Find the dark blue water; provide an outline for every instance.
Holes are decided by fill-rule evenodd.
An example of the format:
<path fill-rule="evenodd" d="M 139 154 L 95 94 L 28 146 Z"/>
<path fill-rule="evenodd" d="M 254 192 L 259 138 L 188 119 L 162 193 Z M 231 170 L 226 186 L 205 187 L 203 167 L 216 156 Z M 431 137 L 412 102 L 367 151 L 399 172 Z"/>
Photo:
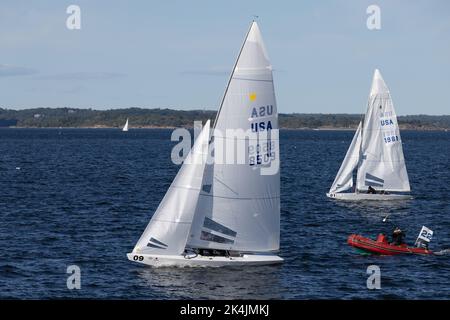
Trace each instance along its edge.
<path fill-rule="evenodd" d="M 381 220 L 389 212 L 391 221 L 406 230 L 408 243 L 414 241 L 423 224 L 436 232 L 430 249 L 450 248 L 450 132 L 403 132 L 404 149 L 414 200 L 396 203 L 343 203 L 330 200 L 324 196 L 333 180 L 351 140 L 354 132 L 338 131 L 281 131 L 282 176 L 281 181 L 281 255 L 285 260 L 284 265 L 235 269 L 231 268 L 153 269 L 128 261 L 125 254 L 131 250 L 175 175 L 178 168 L 170 162 L 170 153 L 174 143 L 170 141 L 171 130 L 132 130 L 126 134 L 117 130 L 101 129 L 0 129 L 0 251 L 0 298 L 45 298 L 202 299 L 230 298 L 271 299 L 355 298 L 450 299 L 450 256 L 407 256 L 383 257 L 358 255 L 346 243 L 347 235 L 355 232 L 374 237 L 380 231 L 390 232 L 390 226 Z M 368 290 L 366 268 L 373 263 L 381 268 L 381 290 Z M 81 290 L 67 290 L 67 265 L 78 265 L 81 269 Z"/>

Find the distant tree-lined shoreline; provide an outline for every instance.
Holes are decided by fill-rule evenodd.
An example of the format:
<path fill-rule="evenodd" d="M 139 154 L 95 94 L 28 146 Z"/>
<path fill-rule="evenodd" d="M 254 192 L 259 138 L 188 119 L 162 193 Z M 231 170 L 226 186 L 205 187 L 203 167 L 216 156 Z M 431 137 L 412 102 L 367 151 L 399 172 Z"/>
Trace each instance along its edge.
<path fill-rule="evenodd" d="M 204 121 L 215 118 L 217 111 L 205 110 L 191 110 L 187 111 L 170 109 L 152 109 L 136 108 L 101 110 L 68 108 L 37 108 L 20 110 L 4 109 L 0 108 L 0 127 L 48 128 L 53 127 L 92 128 L 120 128 L 128 117 L 131 128 L 193 127 L 194 121 Z M 355 129 L 362 118 L 362 114 L 309 114 L 294 113 L 290 114 L 279 114 L 280 127 L 286 129 Z M 429 115 L 410 115 L 397 117 L 401 129 L 422 130 L 450 130 L 450 115 L 435 116 Z"/>

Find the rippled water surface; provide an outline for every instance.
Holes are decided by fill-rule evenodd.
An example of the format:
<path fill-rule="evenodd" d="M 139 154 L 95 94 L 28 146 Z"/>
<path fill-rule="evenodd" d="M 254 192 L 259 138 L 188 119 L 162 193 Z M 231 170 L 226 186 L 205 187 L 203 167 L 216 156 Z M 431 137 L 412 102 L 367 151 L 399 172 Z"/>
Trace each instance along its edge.
<path fill-rule="evenodd" d="M 450 132 L 402 132 L 404 149 L 414 200 L 394 203 L 349 203 L 332 201 L 325 197 L 353 136 L 351 131 L 281 131 L 281 255 L 286 262 L 279 266 L 242 268 L 168 268 L 152 269 L 128 261 L 125 254 L 131 250 L 179 168 L 170 162 L 171 147 L 170 130 L 131 130 L 127 133 L 110 129 L 0 129 L 0 248 L 0 298 L 63 298 L 176 299 L 186 298 L 201 299 L 256 299 L 369 298 L 410 299 L 450 299 L 450 256 L 408 256 L 386 257 L 359 255 L 345 244 L 347 236 L 355 232 L 374 237 L 379 231 L 390 232 L 392 225 L 381 222 L 384 215 L 391 214 L 390 221 L 406 230 L 408 242 L 413 242 L 423 224 L 435 231 L 431 249 L 450 248 Z M 381 290 L 366 289 L 366 267 L 373 264 L 381 267 Z M 67 265 L 78 265 L 81 269 L 82 290 L 67 290 Z"/>

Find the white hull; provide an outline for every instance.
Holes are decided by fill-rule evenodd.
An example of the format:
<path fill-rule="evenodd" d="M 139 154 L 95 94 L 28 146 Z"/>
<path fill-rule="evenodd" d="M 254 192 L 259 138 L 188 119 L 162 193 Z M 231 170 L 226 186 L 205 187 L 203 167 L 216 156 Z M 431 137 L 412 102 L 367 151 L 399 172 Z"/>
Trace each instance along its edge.
<path fill-rule="evenodd" d="M 414 198 L 410 195 L 394 194 L 377 194 L 357 193 L 327 193 L 326 195 L 330 198 L 338 200 L 347 200 L 351 201 L 368 200 L 387 201 L 396 200 L 407 200 L 412 199 Z"/>
<path fill-rule="evenodd" d="M 279 264 L 283 262 L 282 258 L 273 254 L 244 254 L 241 256 L 236 257 L 214 256 L 188 255 L 163 255 L 147 254 L 127 253 L 128 260 L 155 267 L 214 267 L 233 266 L 256 265 L 262 265 Z"/>

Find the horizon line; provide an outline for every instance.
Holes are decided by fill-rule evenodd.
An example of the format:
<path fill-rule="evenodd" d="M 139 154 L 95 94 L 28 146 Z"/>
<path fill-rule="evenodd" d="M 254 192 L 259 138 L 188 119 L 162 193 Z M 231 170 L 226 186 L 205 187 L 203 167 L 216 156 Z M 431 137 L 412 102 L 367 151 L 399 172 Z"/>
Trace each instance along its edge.
<path fill-rule="evenodd" d="M 93 107 L 33 107 L 17 109 L 5 107 L 0 106 L 0 110 L 13 111 L 25 111 L 41 109 L 51 109 L 55 110 L 59 109 L 78 110 L 85 110 L 105 112 L 107 111 L 126 110 L 134 109 L 145 110 L 169 110 L 183 112 L 217 112 L 216 109 L 201 108 L 197 109 L 180 109 L 168 107 L 114 107 L 106 109 L 100 109 Z M 284 112 L 278 112 L 279 115 L 283 114 L 284 115 L 362 115 L 366 113 L 346 113 L 341 112 L 335 113 L 313 112 L 292 112 L 288 113 Z M 397 116 L 450 116 L 450 114 L 427 114 L 424 113 L 420 114 L 397 114 Z"/>

